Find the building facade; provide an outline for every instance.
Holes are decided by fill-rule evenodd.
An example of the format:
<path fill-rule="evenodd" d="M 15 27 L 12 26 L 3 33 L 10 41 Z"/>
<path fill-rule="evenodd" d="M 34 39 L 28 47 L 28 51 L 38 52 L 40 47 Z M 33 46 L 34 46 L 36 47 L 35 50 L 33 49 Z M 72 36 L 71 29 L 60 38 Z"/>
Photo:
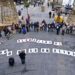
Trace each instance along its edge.
<path fill-rule="evenodd" d="M 17 23 L 18 19 L 18 15 L 16 9 L 16 7 L 13 0 L 0 0 L 0 27 L 2 23 L 3 24 L 6 25 L 4 24 L 9 25 L 13 23 Z"/>

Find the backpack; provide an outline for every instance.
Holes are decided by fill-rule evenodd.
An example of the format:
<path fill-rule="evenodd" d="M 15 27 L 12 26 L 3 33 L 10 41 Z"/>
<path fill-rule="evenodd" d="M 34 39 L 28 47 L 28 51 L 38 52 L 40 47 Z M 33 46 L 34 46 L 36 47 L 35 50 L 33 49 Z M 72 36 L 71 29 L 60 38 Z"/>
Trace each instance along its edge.
<path fill-rule="evenodd" d="M 24 26 L 22 29 L 22 33 L 25 34 L 26 34 L 26 28 Z"/>
<path fill-rule="evenodd" d="M 14 66 L 15 61 L 13 57 L 10 57 L 9 60 L 9 64 L 10 66 Z"/>
<path fill-rule="evenodd" d="M 56 29 L 59 29 L 59 26 L 57 24 Z"/>

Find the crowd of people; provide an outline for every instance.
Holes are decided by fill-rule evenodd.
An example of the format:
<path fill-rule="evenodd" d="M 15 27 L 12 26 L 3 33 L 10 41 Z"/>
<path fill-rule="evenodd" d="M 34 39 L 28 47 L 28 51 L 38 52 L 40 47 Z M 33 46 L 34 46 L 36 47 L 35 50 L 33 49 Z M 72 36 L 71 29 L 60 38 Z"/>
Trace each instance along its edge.
<path fill-rule="evenodd" d="M 13 24 L 10 26 L 2 27 L 4 28 L 0 29 L 0 36 L 1 38 L 3 34 L 2 33 L 3 31 L 5 36 L 8 40 L 10 38 L 10 34 L 18 33 L 19 34 L 24 34 L 25 36 L 26 33 L 34 31 L 34 32 L 38 32 L 42 31 L 47 32 L 52 32 L 57 34 L 55 35 L 60 35 L 60 34 L 64 36 L 64 34 L 72 34 L 74 31 L 74 25 L 72 24 L 65 23 L 63 18 L 62 18 L 60 13 L 56 14 L 58 15 L 56 17 L 54 12 L 53 15 L 51 11 L 49 13 L 49 18 L 54 18 L 54 21 L 52 23 L 48 23 L 44 20 L 40 23 L 41 22 L 36 21 L 38 22 L 31 22 L 30 20 L 30 16 L 29 13 L 27 17 L 25 21 L 23 15 L 21 19 L 22 20 L 19 20 L 18 24 L 11 23 Z M 21 58 L 21 63 L 23 64 L 27 63 L 25 61 L 26 56 L 25 52 L 20 52 L 19 55 L 20 60 Z M 10 66 L 14 66 L 15 62 L 15 60 L 12 56 L 10 59 L 9 57 L 9 64 Z M 21 15 L 21 11 L 18 12 L 19 16 Z"/>
<path fill-rule="evenodd" d="M 2 33 L 1 32 L 3 31 L 5 36 L 8 38 L 9 38 L 9 35 L 13 33 L 14 33 L 14 31 L 17 33 L 27 34 L 25 33 L 33 31 L 35 32 L 44 31 L 48 32 L 52 31 L 56 32 L 57 36 L 58 35 L 61 33 L 63 36 L 66 32 L 68 34 L 72 34 L 73 32 L 73 25 L 69 25 L 68 23 L 68 25 L 65 23 L 60 23 L 62 24 L 56 23 L 54 23 L 54 22 L 50 24 L 47 24 L 45 20 L 44 19 L 41 23 L 41 25 L 38 21 L 33 23 L 34 22 L 29 23 L 29 20 L 25 20 L 27 21 L 26 25 L 24 24 L 19 25 L 17 24 L 14 25 L 13 23 L 12 26 L 4 27 L 2 31 L 0 29 L 0 37 L 2 37 Z"/>
<path fill-rule="evenodd" d="M 53 12 L 51 10 L 49 13 L 49 18 L 54 18 L 54 21 L 52 23 L 48 23 L 44 20 L 40 23 L 41 22 L 36 21 L 38 22 L 31 22 L 31 18 L 29 14 L 28 14 L 26 19 L 24 21 L 24 17 L 22 16 L 18 23 L 19 24 L 14 24 L 13 22 L 11 26 L 9 26 L 2 28 L 2 30 L 0 30 L 0 37 L 2 37 L 2 31 L 4 32 L 5 37 L 9 39 L 10 35 L 11 33 L 12 35 L 15 31 L 15 33 L 19 33 L 26 34 L 28 32 L 34 31 L 35 32 L 44 31 L 48 32 L 53 31 L 51 32 L 56 32 L 57 36 L 58 35 L 61 33 L 63 36 L 66 32 L 66 34 L 72 34 L 74 30 L 74 25 L 73 24 L 69 24 L 65 23 L 63 18 L 61 17 L 61 13 L 57 13 L 57 16 L 55 16 L 55 12 L 51 13 Z M 21 11 L 18 11 L 18 15 L 21 16 Z"/>

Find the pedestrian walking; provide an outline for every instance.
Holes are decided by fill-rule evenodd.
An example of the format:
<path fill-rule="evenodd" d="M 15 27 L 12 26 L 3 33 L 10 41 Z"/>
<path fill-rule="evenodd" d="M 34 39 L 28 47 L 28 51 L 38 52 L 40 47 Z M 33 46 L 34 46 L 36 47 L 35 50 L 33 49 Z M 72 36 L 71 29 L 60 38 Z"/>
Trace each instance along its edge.
<path fill-rule="evenodd" d="M 21 16 L 21 10 L 18 10 L 18 15 Z"/>
<path fill-rule="evenodd" d="M 24 51 L 23 51 L 19 53 L 19 56 L 21 60 L 22 65 L 23 64 L 25 64 L 25 59 L 26 55 Z"/>
<path fill-rule="evenodd" d="M 2 37 L 1 30 L 0 31 L 0 37 Z"/>
<path fill-rule="evenodd" d="M 49 15 L 49 17 L 50 19 L 52 14 L 50 10 Z"/>

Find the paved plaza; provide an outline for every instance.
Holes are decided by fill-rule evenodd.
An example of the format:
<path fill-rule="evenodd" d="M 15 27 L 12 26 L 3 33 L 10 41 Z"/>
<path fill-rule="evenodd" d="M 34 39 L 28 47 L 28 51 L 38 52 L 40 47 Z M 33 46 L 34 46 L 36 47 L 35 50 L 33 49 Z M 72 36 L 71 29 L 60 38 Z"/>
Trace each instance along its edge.
<path fill-rule="evenodd" d="M 75 49 L 75 35 L 69 35 L 65 34 L 65 36 L 59 35 L 59 36 L 57 35 L 53 32 L 30 32 L 25 35 L 21 34 L 16 34 L 15 36 L 15 34 L 11 36 L 10 40 L 6 40 L 6 38 L 2 37 L 4 38 L 0 38 L 0 41 L 2 41 L 2 44 L 0 44 L 0 51 L 7 49 L 10 51 L 12 51 L 12 55 L 9 54 L 9 56 L 6 55 L 8 54 L 0 55 L 0 75 L 61 75 L 59 74 L 64 75 L 75 75 L 75 57 L 73 56 L 64 55 L 62 54 L 52 53 L 52 49 L 54 48 L 63 49 L 69 51 L 74 51 Z M 47 45 L 45 44 L 38 44 L 33 42 L 29 43 L 30 42 L 24 43 L 17 43 L 17 40 L 20 39 L 24 39 L 26 38 L 34 38 L 44 40 L 52 40 L 54 43 L 54 41 L 58 42 L 62 42 L 62 46 Z M 16 54 L 17 52 L 17 50 L 22 50 L 25 49 L 27 50 L 26 57 L 26 65 L 22 65 L 18 55 Z M 8 58 L 11 57 L 11 56 L 15 58 L 15 65 L 14 67 L 10 67 L 8 64 Z M 29 48 L 38 48 L 38 53 L 28 53 Z M 48 53 L 42 53 L 40 52 L 41 48 L 50 48 L 50 52 Z"/>
<path fill-rule="evenodd" d="M 51 18 L 50 20 L 49 16 L 49 12 L 52 10 L 50 5 L 49 9 L 46 5 L 45 10 L 43 13 L 41 10 L 41 6 L 37 6 L 35 7 L 31 5 L 28 9 L 28 12 L 31 18 L 31 22 L 36 22 L 37 21 L 42 22 L 42 20 L 44 20 L 48 23 L 53 22 L 55 20 Z M 21 10 L 22 14 L 22 17 L 23 15 L 25 20 L 27 17 L 27 9 L 22 5 L 16 7 L 17 11 L 20 10 Z"/>
<path fill-rule="evenodd" d="M 1 39 L 0 37 L 0 75 L 75 75 L 75 52 L 74 54 L 75 50 L 75 35 L 71 35 L 65 34 L 63 37 L 60 33 L 60 35 L 56 35 L 56 33 L 54 32 L 46 32 L 42 31 L 36 32 L 31 31 L 33 32 L 28 32 L 28 33 L 24 35 L 22 34 L 17 34 L 19 33 L 12 35 L 11 36 L 9 40 L 7 40 L 4 35 Z M 48 24 L 49 23 L 53 21 L 53 19 L 49 19 L 48 14 L 48 13 L 51 9 L 50 7 L 47 9 L 45 10 L 48 12 L 41 12 L 40 7 L 37 7 L 33 8 L 32 5 L 29 9 L 29 13 L 31 17 L 31 21 L 39 21 L 41 22 L 44 18 Z M 26 39 L 29 38 L 33 38 L 41 40 L 45 40 L 52 41 L 53 44 L 46 44 L 38 43 L 40 44 L 33 42 L 27 42 L 17 43 L 17 40 L 20 39 Z M 25 50 L 26 48 L 26 64 L 24 65 L 22 65 L 19 57 L 17 54 L 17 51 L 21 50 Z M 68 52 L 67 56 L 66 54 L 60 54 L 60 52 L 56 53 L 53 52 L 53 49 L 56 49 L 65 50 L 66 52 L 71 51 L 70 53 L 73 52 L 70 56 Z M 14 57 L 15 61 L 15 63 L 14 67 L 10 67 L 8 63 L 9 56 L 10 57 Z M 37 48 L 38 50 L 38 52 L 32 52 L 31 50 L 31 52 L 28 50 L 33 48 Z M 22 15 L 25 16 L 26 14 L 26 9 L 23 9 L 22 11 Z M 63 44 L 61 45 L 54 45 L 54 42 L 60 42 Z M 47 49 L 49 49 L 49 52 L 46 51 L 42 52 L 41 51 L 42 48 Z M 17 7 L 18 10 L 22 8 L 18 8 L 21 6 Z"/>

